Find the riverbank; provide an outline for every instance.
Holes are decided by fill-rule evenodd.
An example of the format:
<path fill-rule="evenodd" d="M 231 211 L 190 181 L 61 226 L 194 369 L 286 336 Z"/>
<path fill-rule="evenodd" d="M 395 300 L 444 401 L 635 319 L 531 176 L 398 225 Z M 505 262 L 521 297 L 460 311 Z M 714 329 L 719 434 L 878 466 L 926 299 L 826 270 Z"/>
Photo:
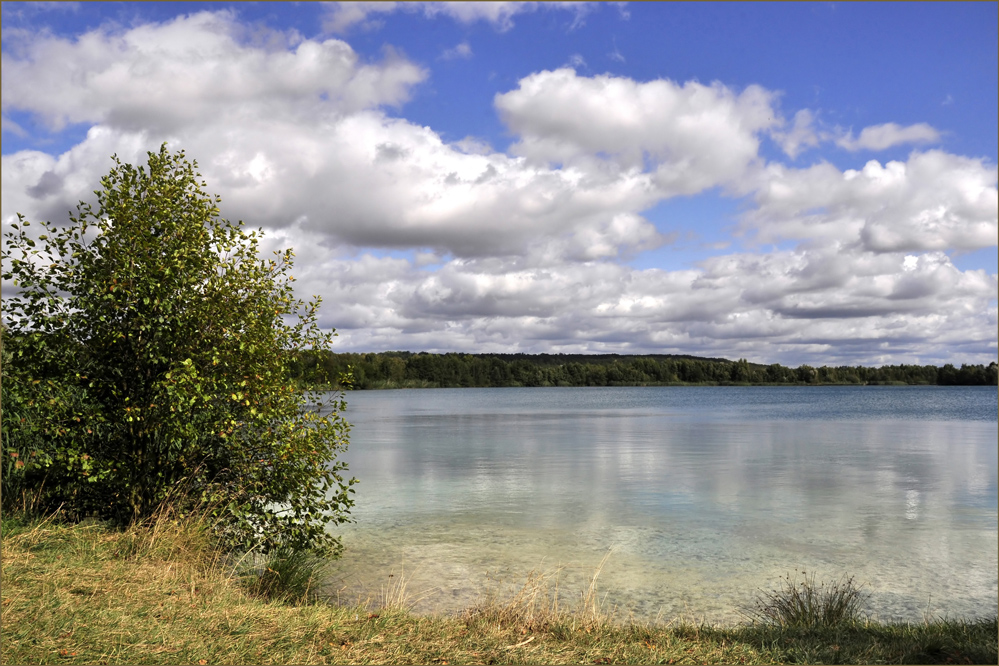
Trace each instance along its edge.
<path fill-rule="evenodd" d="M 510 599 L 491 600 L 456 616 L 418 616 L 407 611 L 403 586 L 386 590 L 379 606 L 337 606 L 307 598 L 291 599 L 262 594 L 238 565 L 213 548 L 202 523 L 165 517 L 149 525 L 116 532 L 100 524 L 21 523 L 4 518 L 2 549 L 2 663 L 124 664 L 351 663 L 499 663 L 997 663 L 997 620 L 971 622 L 938 620 L 915 624 L 887 624 L 859 621 L 803 629 L 766 624 L 718 627 L 671 623 L 619 623 L 601 614 L 591 598 L 570 609 L 554 607 L 545 587 L 535 580 Z"/>

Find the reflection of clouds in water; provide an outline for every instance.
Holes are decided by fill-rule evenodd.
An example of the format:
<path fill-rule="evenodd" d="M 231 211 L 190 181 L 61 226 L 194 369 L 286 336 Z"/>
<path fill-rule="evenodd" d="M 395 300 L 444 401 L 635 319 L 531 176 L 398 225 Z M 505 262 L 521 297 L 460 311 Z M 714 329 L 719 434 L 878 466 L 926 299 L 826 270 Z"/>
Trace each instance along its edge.
<path fill-rule="evenodd" d="M 599 556 L 614 546 L 611 568 L 600 577 L 612 599 L 637 613 L 686 603 L 690 610 L 721 621 L 746 596 L 791 569 L 804 567 L 830 580 L 849 573 L 872 585 L 874 609 L 881 617 L 918 620 L 930 593 L 934 612 L 956 616 L 987 613 L 996 608 L 996 426 L 994 418 L 968 421 L 868 418 L 869 398 L 927 400 L 939 395 L 968 402 L 985 396 L 994 412 L 995 391 L 916 389 L 834 389 L 466 389 L 450 391 L 370 392 L 355 394 L 349 470 L 360 478 L 355 515 L 359 525 L 345 529 L 350 565 L 352 547 L 365 554 L 366 566 L 391 563 L 381 553 L 405 554 L 407 572 L 419 559 L 424 583 L 463 589 L 451 603 L 482 587 L 487 570 L 517 581 L 546 557 L 553 564 Z M 796 400 L 819 405 L 825 420 L 788 418 L 779 411 Z M 850 395 L 862 407 L 839 420 L 829 418 Z M 381 580 L 382 573 L 359 573 L 356 582 Z"/>
<path fill-rule="evenodd" d="M 967 487 L 969 494 L 976 495 L 986 495 L 990 488 L 989 477 L 984 469 L 976 468 L 969 471 L 967 478 Z"/>
<path fill-rule="evenodd" d="M 896 481 L 896 474 L 894 470 L 890 469 L 882 469 L 877 471 L 876 476 L 876 481 L 872 488 L 880 492 L 889 492 L 895 487 Z"/>
<path fill-rule="evenodd" d="M 905 518 L 908 520 L 912 520 L 919 517 L 919 492 L 916 490 L 908 490 L 906 493 L 906 503 Z"/>

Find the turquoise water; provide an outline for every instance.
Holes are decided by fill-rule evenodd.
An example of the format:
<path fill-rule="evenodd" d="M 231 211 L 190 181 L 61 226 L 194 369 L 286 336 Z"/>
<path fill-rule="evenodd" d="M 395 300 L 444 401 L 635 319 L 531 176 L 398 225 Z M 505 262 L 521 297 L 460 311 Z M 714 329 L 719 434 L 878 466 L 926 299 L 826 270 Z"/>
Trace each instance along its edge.
<path fill-rule="evenodd" d="M 348 549 L 333 578 L 342 600 L 378 599 L 404 576 L 417 611 L 453 611 L 469 606 L 489 592 L 508 590 L 532 570 L 560 572 L 560 588 L 569 597 L 585 588 L 602 557 L 610 553 L 597 581 L 603 604 L 622 615 L 731 622 L 759 588 L 771 588 L 784 573 L 806 571 L 828 581 L 850 573 L 870 591 L 869 611 L 880 619 L 922 620 L 925 616 L 972 617 L 997 613 L 997 392 L 995 387 L 619 387 L 611 388 L 443 389 L 354 392 L 348 394 L 351 446 L 345 457 L 358 480 L 354 525 L 336 527 Z"/>

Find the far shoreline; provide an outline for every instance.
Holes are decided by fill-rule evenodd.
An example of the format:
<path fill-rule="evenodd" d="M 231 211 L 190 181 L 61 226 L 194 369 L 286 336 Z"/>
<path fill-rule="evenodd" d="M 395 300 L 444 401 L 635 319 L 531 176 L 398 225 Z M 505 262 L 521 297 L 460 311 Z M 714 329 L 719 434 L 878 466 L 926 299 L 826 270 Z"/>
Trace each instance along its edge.
<path fill-rule="evenodd" d="M 970 387 L 997 388 L 996 386 L 968 384 L 950 384 L 946 385 L 922 383 L 912 384 L 901 382 L 880 382 L 858 383 L 839 382 L 835 383 L 735 383 L 731 382 L 701 383 L 645 383 L 602 385 L 508 385 L 496 386 L 428 385 L 415 383 L 411 385 L 370 385 L 366 386 L 316 385 L 306 386 L 306 390 L 323 392 L 338 391 L 373 391 L 396 390 L 445 389 L 476 389 L 493 388 L 498 389 L 521 388 L 580 388 L 587 389 L 610 388 L 656 388 L 669 387 L 692 388 L 717 388 L 721 387 L 752 388 L 820 388 L 825 387 L 888 388 L 966 388 Z"/>
<path fill-rule="evenodd" d="M 303 351 L 292 356 L 288 364 L 289 378 L 304 387 L 350 387 L 356 389 L 533 387 L 691 386 L 824 386 L 999 385 L 999 363 L 955 366 L 949 363 L 942 366 L 905 364 L 875 367 L 841 365 L 816 367 L 806 364 L 793 368 L 774 363 L 764 364 L 751 362 L 744 358 L 736 360 L 673 354 L 622 355 L 614 354 L 566 354 L 436 353 L 400 351 L 369 353 Z"/>

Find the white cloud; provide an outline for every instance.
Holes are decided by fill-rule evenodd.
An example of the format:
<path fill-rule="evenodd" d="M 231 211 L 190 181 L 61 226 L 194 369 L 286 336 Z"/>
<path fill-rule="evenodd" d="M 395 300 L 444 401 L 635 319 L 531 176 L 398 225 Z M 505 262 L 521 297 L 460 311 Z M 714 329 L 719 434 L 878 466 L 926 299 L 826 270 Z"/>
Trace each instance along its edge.
<path fill-rule="evenodd" d="M 490 23 L 500 30 L 508 30 L 513 27 L 512 17 L 519 13 L 536 11 L 537 3 L 529 2 L 472 2 L 458 1 L 456 2 L 429 2 L 423 4 L 423 12 L 429 17 L 443 15 L 464 24 L 469 24 L 482 20 Z"/>
<path fill-rule="evenodd" d="M 940 133 L 930 125 L 921 123 L 903 127 L 895 123 L 887 123 L 864 128 L 858 137 L 851 132 L 838 127 L 830 129 L 819 122 L 815 113 L 808 109 L 803 109 L 796 112 L 790 130 L 779 126 L 770 131 L 770 135 L 781 147 L 786 154 L 793 159 L 806 149 L 818 147 L 821 143 L 832 142 L 839 147 L 851 152 L 863 150 L 879 151 L 899 145 L 934 143 L 940 141 Z"/>
<path fill-rule="evenodd" d="M 908 159 L 843 171 L 825 162 L 797 170 L 759 158 L 759 140 L 769 132 L 792 155 L 826 139 L 813 111 L 800 111 L 786 130 L 774 110 L 775 93 L 753 85 L 738 92 L 725 86 L 580 75 L 569 69 L 533 73 L 494 99 L 497 110 L 517 139 L 509 155 L 472 136 L 450 145 L 432 129 L 385 115 L 383 106 L 402 104 L 428 73 L 390 51 L 381 62 L 363 63 L 345 42 L 308 40 L 288 31 L 250 35 L 232 14 L 204 12 L 168 22 L 92 32 L 72 40 L 44 35 L 3 54 L 3 107 L 33 113 L 55 127 L 82 122 L 91 126 L 84 140 L 58 156 L 29 150 L 2 156 L 2 220 L 7 225 L 15 211 L 59 222 L 110 168 L 111 153 L 136 164 L 165 140 L 196 158 L 211 190 L 221 193 L 225 215 L 267 229 L 266 247 L 295 246 L 298 293 L 324 295 L 323 324 L 340 329 L 339 349 L 380 349 L 671 352 L 789 362 L 985 361 L 995 356 L 997 277 L 955 267 L 946 252 L 997 245 L 996 166 L 937 150 L 912 153 Z M 798 247 L 767 252 L 732 252 L 684 270 L 631 269 L 621 259 L 670 241 L 674 234 L 658 230 L 642 213 L 669 196 L 695 193 L 718 186 L 749 195 L 742 230 L 758 242 L 798 241 Z M 502 27 L 502 7 L 439 9 L 457 20 L 487 20 Z M 400 250 L 408 257 L 379 257 L 371 248 Z M 884 141 L 865 129 L 856 143 Z M 355 26 L 375 15 L 363 8 Z"/>
<path fill-rule="evenodd" d="M 665 195 L 692 194 L 714 186 L 739 181 L 749 164 L 758 159 L 759 140 L 756 133 L 773 125 L 772 94 L 755 85 L 738 94 L 718 83 L 708 86 L 693 81 L 681 85 L 665 79 L 642 83 L 626 78 L 609 76 L 581 77 L 568 68 L 533 74 L 521 80 L 518 89 L 496 96 L 495 104 L 507 126 L 522 138 L 511 149 L 537 163 L 558 163 L 589 169 L 596 163 L 622 170 L 648 170 L 656 187 Z"/>
<path fill-rule="evenodd" d="M 447 49 L 441 54 L 441 58 L 445 60 L 462 59 L 467 59 L 471 58 L 473 54 L 469 43 L 466 41 L 460 43 L 453 48 Z"/>
<path fill-rule="evenodd" d="M 591 3 L 579 2 L 538 3 L 532 2 L 452 1 L 448 2 L 338 2 L 325 5 L 327 14 L 323 22 L 324 29 L 329 32 L 343 34 L 354 28 L 373 29 L 380 27 L 380 20 L 374 17 L 398 11 L 413 13 L 418 12 L 429 18 L 444 16 L 465 25 L 485 21 L 501 32 L 509 30 L 514 26 L 513 18 L 519 14 L 535 12 L 539 7 L 548 10 L 572 11 L 574 15 L 570 30 L 582 25 L 586 14 L 593 10 Z"/>
<path fill-rule="evenodd" d="M 786 131 L 782 129 L 775 129 L 771 131 L 771 135 L 780 145 L 783 151 L 794 160 L 804 149 L 816 147 L 823 141 L 828 140 L 828 135 L 817 128 L 815 121 L 815 115 L 810 109 L 801 109 L 795 114 L 791 128 Z"/>
<path fill-rule="evenodd" d="M 27 131 L 17 123 L 5 115 L 4 114 L 0 120 L 3 133 L 9 133 L 22 138 L 28 135 Z"/>
<path fill-rule="evenodd" d="M 338 40 L 314 41 L 276 33 L 290 43 L 288 49 L 272 49 L 239 43 L 240 29 L 231 14 L 202 12 L 160 24 L 146 24 L 118 34 L 105 30 L 88 32 L 74 41 L 58 37 L 40 37 L 24 47 L 20 59 L 3 52 L 2 100 L 5 109 L 13 107 L 40 115 L 55 131 L 73 123 L 106 123 L 123 129 L 165 131 L 238 113 L 241 104 L 267 102 L 275 116 L 309 113 L 316 106 L 331 107 L 342 113 L 385 105 L 398 105 L 407 100 L 412 86 L 425 79 L 426 72 L 389 51 L 381 64 L 363 64 L 347 43 Z"/>
<path fill-rule="evenodd" d="M 969 250 L 995 246 L 999 237 L 999 194 L 996 187 L 997 169 L 981 160 L 961 157 L 936 150 L 913 153 L 906 162 L 891 161 L 885 164 L 872 160 L 859 170 L 840 171 L 828 163 L 821 163 L 806 169 L 790 169 L 773 163 L 759 173 L 755 197 L 758 208 L 745 216 L 742 227 L 755 233 L 757 240 L 767 243 L 783 239 L 829 240 L 858 246 L 872 252 L 894 252 L 957 249 Z"/>
<path fill-rule="evenodd" d="M 842 253 L 842 248 L 830 247 L 821 251 L 800 250 L 759 255 L 742 254 L 713 259 L 697 269 L 683 271 L 639 270 L 601 261 L 530 268 L 505 259 L 450 260 L 439 270 L 428 273 L 397 259 L 328 260 L 304 278 L 330 293 L 331 324 L 339 325 L 343 343 L 351 348 L 413 348 L 445 350 L 606 351 L 657 351 L 750 357 L 762 361 L 807 362 L 817 355 L 831 363 L 872 363 L 877 358 L 935 361 L 942 346 L 961 346 L 964 358 L 984 359 L 995 352 L 996 308 L 986 305 L 997 289 L 996 277 L 980 271 L 958 271 L 944 253 L 926 253 L 909 262 L 902 256 Z"/>
<path fill-rule="evenodd" d="M 468 155 L 445 144 L 433 132 L 368 111 L 327 125 L 321 138 L 313 125 L 246 118 L 238 129 L 215 126 L 189 128 L 171 138 L 174 146 L 197 146 L 201 172 L 224 197 L 226 216 L 251 220 L 268 228 L 282 228 L 297 223 L 322 232 L 330 244 L 384 247 L 432 247 L 461 256 L 523 254 L 532 261 L 549 262 L 568 255 L 607 256 L 654 246 L 662 240 L 652 226 L 634 213 L 651 204 L 646 181 L 638 177 L 581 183 L 582 175 L 572 171 L 553 171 L 526 166 L 523 160 L 499 155 Z M 87 140 L 56 160 L 26 160 L 22 153 L 4 157 L 4 220 L 18 210 L 34 217 L 59 218 L 79 199 L 89 199 L 92 186 L 109 167 L 108 155 L 115 153 L 129 161 L 144 159 L 142 150 L 170 137 L 94 128 Z M 20 162 L 31 163 L 20 169 L 10 165 Z"/>
<path fill-rule="evenodd" d="M 196 146 L 202 172 L 227 200 L 226 214 L 276 229 L 299 223 L 324 232 L 330 244 L 387 247 L 428 247 L 462 256 L 525 254 L 534 262 L 558 261 L 563 256 L 617 256 L 657 245 L 665 240 L 637 213 L 655 202 L 647 176 L 637 173 L 588 174 L 576 169 L 554 170 L 478 147 L 475 155 L 468 142 L 447 146 L 433 130 L 383 116 L 376 106 L 401 100 L 426 73 L 399 57 L 387 57 L 383 63 L 362 65 L 348 45 L 338 40 L 310 41 L 271 51 L 238 43 L 230 14 L 200 14 L 161 24 L 144 25 L 118 34 L 94 31 L 73 42 L 52 37 L 38 42 L 20 59 L 4 55 L 4 102 L 48 118 L 53 125 L 83 121 L 95 123 L 86 140 L 50 164 L 4 173 L 4 219 L 16 211 L 58 218 L 79 199 L 89 199 L 92 186 L 107 169 L 112 152 L 131 162 L 164 140 L 177 147 Z M 77 62 L 76 72 L 67 72 L 64 61 Z"/>
<path fill-rule="evenodd" d="M 863 129 L 858 137 L 854 137 L 852 131 L 842 136 L 836 140 L 836 145 L 851 152 L 862 150 L 880 151 L 898 145 L 928 143 L 934 143 L 939 141 L 940 133 L 925 122 L 903 127 L 895 123 L 886 123 L 880 125 L 870 126 Z"/>
<path fill-rule="evenodd" d="M 324 5 L 326 13 L 323 23 L 323 30 L 338 34 L 344 33 L 356 26 L 368 29 L 376 28 L 380 26 L 378 19 L 369 19 L 369 16 L 390 13 L 398 10 L 400 3 L 388 1 L 379 2 L 337 2 Z"/>
<path fill-rule="evenodd" d="M 308 113 L 318 106 L 344 113 L 385 105 L 398 105 L 407 100 L 412 87 L 427 76 L 422 69 L 388 52 L 382 64 L 362 64 L 350 46 L 340 40 L 300 41 L 292 49 L 271 50 L 238 42 L 238 26 L 229 14 L 203 12 L 161 24 L 148 24 L 117 34 L 104 31 L 91 31 L 72 41 L 58 37 L 42 37 L 29 44 L 22 59 L 3 53 L 3 105 L 37 113 L 56 131 L 71 123 L 103 123 L 130 130 L 166 131 L 239 113 L 241 105 L 266 103 L 274 114 L 283 117 Z"/>

